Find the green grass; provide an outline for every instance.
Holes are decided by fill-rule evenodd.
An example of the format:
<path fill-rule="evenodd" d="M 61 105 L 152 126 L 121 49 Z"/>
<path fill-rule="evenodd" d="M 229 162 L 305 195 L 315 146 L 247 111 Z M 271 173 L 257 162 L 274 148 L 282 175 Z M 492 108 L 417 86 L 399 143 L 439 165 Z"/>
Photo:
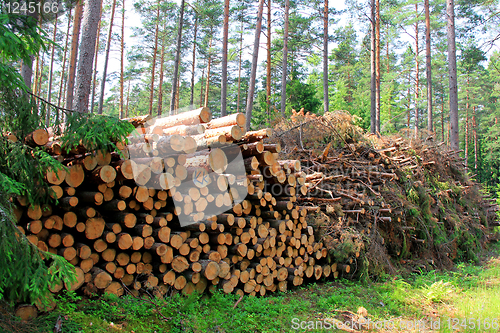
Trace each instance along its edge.
<path fill-rule="evenodd" d="M 59 297 L 57 310 L 49 314 L 42 315 L 34 322 L 41 332 L 51 332 L 58 317 L 63 317 L 63 332 L 132 332 L 136 333 L 171 332 L 287 332 L 294 331 L 292 325 L 298 326 L 300 321 L 304 321 L 301 331 L 336 331 L 319 326 L 334 322 L 370 320 L 371 331 L 379 331 L 373 323 L 386 321 L 386 325 L 392 323 L 398 332 L 416 331 L 405 328 L 421 319 L 429 326 L 429 320 L 436 323 L 439 319 L 441 332 L 454 332 L 453 327 L 465 332 L 498 332 L 497 328 L 470 329 L 473 324 L 500 323 L 500 258 L 498 249 L 495 255 L 480 266 L 469 264 L 459 264 L 455 271 L 445 272 L 435 271 L 412 275 L 406 278 L 392 277 L 385 282 L 365 283 L 344 280 L 313 283 L 286 293 L 263 297 L 244 297 L 235 308 L 239 296 L 217 293 L 209 297 L 197 295 L 186 297 L 175 295 L 164 300 L 146 301 L 129 296 L 120 298 L 109 296 L 99 299 L 84 299 L 72 293 Z M 471 322 L 456 321 L 467 317 Z M 364 316 L 357 315 L 359 309 Z"/>

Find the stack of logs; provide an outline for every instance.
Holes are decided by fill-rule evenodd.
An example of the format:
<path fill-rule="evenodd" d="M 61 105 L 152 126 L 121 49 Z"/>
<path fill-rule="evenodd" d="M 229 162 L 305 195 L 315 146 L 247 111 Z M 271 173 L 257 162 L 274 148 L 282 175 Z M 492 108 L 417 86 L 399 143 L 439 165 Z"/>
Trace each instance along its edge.
<path fill-rule="evenodd" d="M 160 296 L 179 291 L 186 293 L 212 291 L 219 286 L 226 293 L 260 295 L 302 284 L 305 280 L 339 276 L 336 264 L 327 263 L 327 250 L 314 235 L 314 229 L 305 221 L 310 208 L 300 207 L 297 198 L 307 193 L 306 177 L 298 160 L 277 160 L 280 144 L 264 144 L 262 140 L 271 134 L 269 129 L 244 133 L 245 116 L 240 113 L 212 120 L 210 111 L 206 107 L 174 116 L 152 120 L 142 117 L 128 120 L 137 127 L 137 133 L 129 137 L 128 144 L 116 142 L 120 152 L 88 151 L 81 147 L 66 153 L 56 138 L 49 138 L 46 130 L 38 130 L 26 138 L 26 143 L 43 146 L 68 169 L 46 171 L 46 181 L 51 185 L 53 197 L 58 200 L 58 205 L 30 206 L 24 197 L 17 198 L 18 206 L 17 213 L 19 229 L 40 249 L 61 255 L 76 267 L 78 281 L 72 285 L 57 284 L 50 288 L 55 294 L 64 288 L 73 290 L 82 289 L 86 294 L 107 292 L 122 295 L 126 290 L 136 294 L 146 290 Z M 235 177 L 228 168 L 224 149 L 228 144 L 237 145 L 243 155 L 246 174 Z M 209 178 L 188 189 L 178 190 L 179 185 L 186 179 L 196 178 L 196 169 L 210 171 Z M 205 206 L 215 204 L 226 212 L 213 216 L 205 216 Z M 180 216 L 190 218 L 190 224 L 183 228 Z M 226 192 L 212 196 L 214 187 Z"/>

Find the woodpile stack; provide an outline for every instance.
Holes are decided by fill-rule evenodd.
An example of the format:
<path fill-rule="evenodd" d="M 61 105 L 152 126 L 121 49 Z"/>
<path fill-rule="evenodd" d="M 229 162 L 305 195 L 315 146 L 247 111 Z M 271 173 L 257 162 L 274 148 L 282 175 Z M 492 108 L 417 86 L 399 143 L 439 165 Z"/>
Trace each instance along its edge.
<path fill-rule="evenodd" d="M 66 154 L 56 139 L 35 132 L 25 140 L 30 144 L 42 146 L 66 166 L 68 170 L 46 170 L 46 180 L 52 188 L 52 196 L 58 200 L 58 205 L 30 206 L 24 197 L 17 198 L 18 206 L 17 213 L 19 229 L 40 249 L 61 255 L 76 267 L 78 281 L 71 286 L 55 285 L 51 289 L 55 294 L 64 288 L 75 290 L 80 289 L 89 294 L 106 292 L 122 295 L 126 289 L 136 294 L 145 290 L 161 296 L 174 291 L 189 293 L 221 288 L 226 293 L 261 295 L 301 284 L 308 279 L 316 280 L 325 277 L 337 277 L 342 266 L 326 262 L 328 251 L 318 239 L 306 219 L 309 211 L 298 198 L 306 193 L 308 184 L 314 180 L 305 175 L 298 160 L 279 160 L 280 144 L 265 144 L 262 140 L 272 134 L 269 129 L 244 133 L 245 115 L 238 113 L 214 120 L 206 107 L 174 116 L 156 119 L 139 117 L 128 120 L 137 126 L 137 132 L 129 137 L 128 143 L 116 142 L 120 152 L 74 150 Z M 230 155 L 236 149 L 243 156 L 240 173 L 231 168 Z M 221 213 L 214 215 L 207 214 L 209 205 L 219 208 Z"/>

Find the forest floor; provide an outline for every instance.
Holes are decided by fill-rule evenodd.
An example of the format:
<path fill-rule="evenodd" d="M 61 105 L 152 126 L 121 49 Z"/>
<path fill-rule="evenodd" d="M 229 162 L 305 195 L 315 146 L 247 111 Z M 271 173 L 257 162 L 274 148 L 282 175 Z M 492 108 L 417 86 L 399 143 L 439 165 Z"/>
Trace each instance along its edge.
<path fill-rule="evenodd" d="M 177 294 L 164 300 L 142 300 L 128 296 L 120 298 L 108 296 L 98 299 L 84 299 L 74 294 L 59 296 L 56 310 L 48 314 L 43 314 L 28 324 L 21 325 L 5 315 L 0 316 L 0 332 L 52 332 L 58 317 L 62 320 L 62 332 L 133 332 L 137 333 L 184 332 L 325 332 L 329 331 L 422 332 L 434 331 L 445 332 L 498 332 L 500 323 L 500 244 L 496 244 L 482 258 L 479 263 L 459 264 L 452 271 L 431 271 L 405 276 L 388 276 L 383 280 L 367 283 L 357 281 L 341 280 L 310 283 L 286 293 L 263 297 L 245 297 L 241 299 L 236 295 L 215 294 L 209 297 L 192 295 L 187 298 Z"/>

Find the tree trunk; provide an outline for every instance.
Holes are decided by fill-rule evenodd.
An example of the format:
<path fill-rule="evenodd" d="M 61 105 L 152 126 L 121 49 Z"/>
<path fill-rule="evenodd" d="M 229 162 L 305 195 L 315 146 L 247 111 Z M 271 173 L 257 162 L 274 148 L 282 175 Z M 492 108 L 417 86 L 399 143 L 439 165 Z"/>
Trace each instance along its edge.
<path fill-rule="evenodd" d="M 469 149 L 469 110 L 470 106 L 469 101 L 469 89 L 470 79 L 467 73 L 466 84 L 466 111 L 465 132 L 465 146 L 464 150 L 465 164 L 465 169 L 467 170 L 468 165 Z"/>
<path fill-rule="evenodd" d="M 209 45 L 209 52 L 208 59 L 207 74 L 205 84 L 205 91 L 204 106 L 207 107 L 208 105 L 208 96 L 209 92 L 210 78 L 211 62 L 212 60 L 210 50 L 212 46 L 212 38 L 210 38 Z"/>
<path fill-rule="evenodd" d="M 243 34 L 243 18 L 241 22 L 240 40 L 239 59 L 238 81 L 237 101 L 237 113 L 241 112 L 240 111 L 240 107 L 241 89 L 241 79 L 242 59 L 242 54 Z"/>
<path fill-rule="evenodd" d="M 466 172 L 468 168 L 468 163 L 469 153 L 468 155 L 469 147 L 469 104 L 467 100 L 466 111 L 465 131 L 465 146 L 464 150 L 465 168 Z"/>
<path fill-rule="evenodd" d="M 82 22 L 82 37 L 79 51 L 80 55 L 78 65 L 78 73 L 76 83 L 75 106 L 75 110 L 81 113 L 87 113 L 89 101 L 90 91 L 92 80 L 92 73 L 97 31 L 101 15 L 101 10 L 102 0 L 87 0 Z"/>
<path fill-rule="evenodd" d="M 222 61 L 222 65 L 221 86 L 221 115 L 222 117 L 227 115 L 227 65 L 228 46 L 229 14 L 229 0 L 224 0 L 224 11 L 223 34 L 223 40 Z"/>
<path fill-rule="evenodd" d="M 51 45 L 51 57 L 50 61 L 49 78 L 48 88 L 47 99 L 49 103 L 51 102 L 52 88 L 53 73 L 54 57 L 55 49 L 55 45 Z M 56 38 L 57 28 L 58 16 L 56 12 L 53 34 L 53 39 L 52 39 L 54 43 L 56 42 Z M 46 126 L 49 127 L 50 121 L 50 109 L 47 109 L 46 118 Z"/>
<path fill-rule="evenodd" d="M 324 1 L 323 36 L 323 83 L 324 105 L 324 111 L 325 113 L 329 111 L 329 95 L 328 90 L 329 92 L 328 81 L 328 44 L 329 36 L 328 32 L 329 20 L 329 7 L 328 0 Z"/>
<path fill-rule="evenodd" d="M 99 24 L 96 38 L 95 57 L 94 71 L 93 75 L 92 94 L 90 110 L 91 114 L 92 113 L 94 112 L 95 100 L 95 94 L 97 82 L 97 68 L 98 60 L 99 48 L 101 23 L 102 23 L 100 20 Z"/>
<path fill-rule="evenodd" d="M 66 109 L 73 109 L 73 97 L 75 81 L 75 77 L 77 61 L 80 30 L 83 12 L 83 0 L 80 0 L 76 6 L 73 27 L 72 39 L 70 56 L 69 61 L 69 67 L 67 83 L 66 90 Z"/>
<path fill-rule="evenodd" d="M 172 85 L 172 91 L 170 105 L 170 115 L 174 115 L 176 96 L 177 83 L 178 79 L 178 75 L 180 59 L 181 46 L 182 34 L 183 21 L 184 9 L 185 0 L 181 0 L 181 4 L 179 20 L 177 37 L 176 52 L 175 58 L 173 78 Z"/>
<path fill-rule="evenodd" d="M 204 88 L 203 83 L 205 72 L 205 68 L 203 68 L 202 73 L 202 75 L 200 81 L 200 102 L 199 107 L 201 108 L 203 105 L 203 86 Z M 205 65 L 206 63 L 206 58 L 205 60 Z"/>
<path fill-rule="evenodd" d="M 195 81 L 195 77 L 196 49 L 197 33 L 198 23 L 198 17 L 196 13 L 195 14 L 194 30 L 193 47 L 192 67 L 191 86 L 190 105 L 191 105 L 194 110 L 194 91 Z"/>
<path fill-rule="evenodd" d="M 125 111 L 125 118 L 128 118 L 129 116 L 129 111 L 128 113 L 129 107 L 129 102 L 130 88 L 131 80 L 129 80 L 128 83 L 127 95 Z"/>
<path fill-rule="evenodd" d="M 473 116 L 472 120 L 473 124 L 472 123 L 473 129 L 474 151 L 474 165 L 475 171 L 477 174 L 478 164 L 478 139 L 477 132 L 476 113 L 476 108 L 474 105 L 473 110 Z"/>
<path fill-rule="evenodd" d="M 445 141 L 444 130 L 444 93 L 441 97 L 441 129 L 442 139 L 443 143 Z"/>
<path fill-rule="evenodd" d="M 390 71 L 390 60 L 389 39 L 387 36 L 386 45 L 386 62 L 387 60 L 386 68 L 386 72 L 389 73 Z M 386 28 L 388 32 L 389 30 L 389 24 L 387 22 Z"/>
<path fill-rule="evenodd" d="M 370 127 L 372 135 L 376 133 L 376 63 L 376 59 L 375 50 L 376 46 L 375 27 L 375 21 L 376 19 L 375 14 L 376 10 L 375 5 L 375 0 L 371 0 L 371 8 L 370 31 L 370 39 L 371 43 L 370 56 L 371 73 L 370 88 L 370 121 L 371 125 Z"/>
<path fill-rule="evenodd" d="M 105 55 L 104 67 L 103 72 L 101 84 L 101 90 L 99 99 L 98 114 L 102 114 L 103 110 L 104 97 L 105 93 L 105 86 L 107 74 L 107 69 L 108 65 L 110 48 L 111 44 L 112 34 L 112 30 L 114 18 L 116 4 L 116 0 L 113 0 L 112 7 L 110 22 L 109 30 L 108 31 L 108 37 Z"/>
<path fill-rule="evenodd" d="M 266 75 L 266 97 L 267 113 L 269 118 L 271 111 L 271 104 L 270 100 L 271 96 L 271 44 L 272 38 L 271 40 L 272 35 L 271 26 L 272 15 L 271 10 L 271 0 L 268 0 L 267 24 L 267 52 Z"/>
<path fill-rule="evenodd" d="M 31 90 L 33 71 L 33 65 L 34 55 L 30 55 L 30 60 L 26 63 L 23 61 L 21 68 L 21 75 L 26 86 L 28 90 Z M 38 22 L 38 13 L 36 10 L 33 14 L 28 12 L 28 17 L 30 17 L 36 22 Z"/>
<path fill-rule="evenodd" d="M 262 24 L 263 8 L 264 0 L 259 0 L 259 4 L 257 18 L 255 34 L 253 55 L 252 56 L 252 63 L 251 74 L 248 92 L 247 98 L 246 113 L 246 130 L 248 131 L 250 128 L 252 112 L 253 104 L 253 100 L 255 88 L 257 67 L 258 63 L 258 57 L 260 37 Z"/>
<path fill-rule="evenodd" d="M 119 109 L 120 119 L 124 119 L 124 99 L 123 101 L 124 89 L 124 41 L 125 33 L 124 29 L 125 25 L 125 0 L 122 0 L 122 16 L 121 37 L 121 56 L 120 67 L 121 65 L 120 72 L 120 104 Z"/>
<path fill-rule="evenodd" d="M 163 92 L 164 62 L 165 46 L 166 42 L 165 39 L 166 35 L 165 31 L 166 27 L 166 22 L 165 20 L 163 27 L 163 33 L 164 35 L 162 39 L 162 44 L 160 58 L 160 71 L 158 95 L 157 115 L 161 117 L 162 111 L 163 96 Z"/>
<path fill-rule="evenodd" d="M 64 79 L 66 66 L 67 52 L 71 22 L 71 14 L 72 10 L 70 7 L 68 14 L 68 24 L 66 33 L 66 37 L 63 55 L 63 60 L 60 78 L 60 82 L 58 100 L 57 106 L 59 107 L 60 106 L 63 92 L 63 85 L 65 81 Z M 58 122 L 59 118 L 59 109 L 57 109 L 56 114 L 56 122 Z"/>
<path fill-rule="evenodd" d="M 430 15 L 429 0 L 424 0 L 425 12 L 426 36 L 426 67 L 427 89 L 427 118 L 428 122 L 427 126 L 427 130 L 431 133 L 433 132 L 433 121 L 432 98 L 432 86 L 431 63 L 431 51 L 430 28 Z"/>
<path fill-rule="evenodd" d="M 284 27 L 284 31 L 283 44 L 284 42 L 283 51 L 282 76 L 281 89 L 281 113 L 283 117 L 285 116 L 286 102 L 286 92 L 287 70 L 288 45 L 289 23 L 289 0 L 285 0 L 285 8 Z"/>
<path fill-rule="evenodd" d="M 380 133 L 380 118 L 381 106 L 380 101 L 381 97 L 380 80 L 381 82 L 380 59 L 380 0 L 376 0 L 376 17 L 375 28 L 376 34 L 375 38 L 376 44 L 375 64 L 376 84 L 375 90 L 376 106 L 376 132 L 378 136 Z"/>
<path fill-rule="evenodd" d="M 450 115 L 450 145 L 453 150 L 459 150 L 459 140 L 458 117 L 458 94 L 457 79 L 456 56 L 455 31 L 454 12 L 454 0 L 446 0 L 447 10 L 448 51 L 448 60 L 449 82 L 449 93 Z"/>
<path fill-rule="evenodd" d="M 410 122 L 411 116 L 410 112 L 411 98 L 411 94 L 410 90 L 411 84 L 411 71 L 408 71 L 408 80 L 407 99 L 407 124 L 408 132 L 409 134 L 410 126 Z"/>
<path fill-rule="evenodd" d="M 415 27 L 415 63 L 416 61 L 415 67 L 416 72 L 415 75 L 416 79 L 415 80 L 415 123 L 414 134 L 416 140 L 418 137 L 419 113 L 418 105 L 419 93 L 419 61 L 418 57 L 419 53 L 419 42 L 418 19 L 418 3 L 415 3 L 416 18 Z"/>
<path fill-rule="evenodd" d="M 154 90 L 155 71 L 156 67 L 156 61 L 158 42 L 158 32 L 160 13 L 160 0 L 158 0 L 157 5 L 156 30 L 155 28 L 155 41 L 153 53 L 153 59 L 151 75 L 150 95 L 149 108 L 149 115 L 152 115 L 153 104 Z"/>

